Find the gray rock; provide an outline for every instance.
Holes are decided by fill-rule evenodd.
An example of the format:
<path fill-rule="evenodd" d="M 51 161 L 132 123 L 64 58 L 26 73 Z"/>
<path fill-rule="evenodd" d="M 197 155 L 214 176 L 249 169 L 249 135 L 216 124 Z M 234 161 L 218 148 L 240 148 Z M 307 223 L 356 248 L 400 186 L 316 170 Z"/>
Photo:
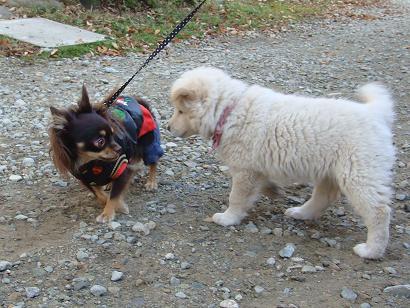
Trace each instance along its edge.
<path fill-rule="evenodd" d="M 89 257 L 88 253 L 84 252 L 86 251 L 81 250 L 77 252 L 76 257 L 78 261 L 82 262 L 88 259 Z"/>
<path fill-rule="evenodd" d="M 171 286 L 176 286 L 180 284 L 181 282 L 179 281 L 181 280 L 176 277 L 172 276 L 170 279 L 170 282 Z"/>
<path fill-rule="evenodd" d="M 283 236 L 283 232 L 282 228 L 275 228 L 274 227 L 273 232 L 274 235 L 280 237 L 278 236 Z"/>
<path fill-rule="evenodd" d="M 3 6 L 0 6 L 0 19 L 9 19 L 13 16 L 11 11 L 7 8 Z"/>
<path fill-rule="evenodd" d="M 4 271 L 11 268 L 12 264 L 11 262 L 7 261 L 0 261 L 0 272 Z"/>
<path fill-rule="evenodd" d="M 33 158 L 32 158 L 26 157 L 28 158 L 24 158 L 22 162 L 22 163 L 24 167 L 30 167 L 34 166 L 35 162 Z"/>
<path fill-rule="evenodd" d="M 394 296 L 410 298 L 410 284 L 405 284 L 407 285 L 398 285 L 387 287 L 384 289 L 384 293 L 388 293 L 394 295 Z"/>
<path fill-rule="evenodd" d="M 99 297 L 103 296 L 107 293 L 107 289 L 103 286 L 99 285 L 93 285 L 90 289 L 91 294 L 92 294 L 97 297 Z"/>
<path fill-rule="evenodd" d="M 111 281 L 117 282 L 116 281 L 122 280 L 124 274 L 122 272 L 118 271 L 113 271 L 111 277 Z"/>
<path fill-rule="evenodd" d="M 72 282 L 74 291 L 78 291 L 88 287 L 90 286 L 90 283 L 88 279 L 84 277 L 76 277 L 78 278 L 74 278 Z"/>
<path fill-rule="evenodd" d="M 245 226 L 245 230 L 251 233 L 255 233 L 259 232 L 259 231 L 256 225 L 251 221 Z"/>
<path fill-rule="evenodd" d="M 18 182 L 22 180 L 23 179 L 22 176 L 14 174 L 12 175 L 10 175 L 9 180 L 13 182 Z"/>
<path fill-rule="evenodd" d="M 184 292 L 180 291 L 178 292 L 174 295 L 178 298 L 182 299 L 186 299 L 187 297 L 187 296 Z"/>
<path fill-rule="evenodd" d="M 274 257 L 271 257 L 267 259 L 266 262 L 267 265 L 271 266 L 275 265 L 276 261 Z"/>
<path fill-rule="evenodd" d="M 287 243 L 286 246 L 279 251 L 279 255 L 283 258 L 291 258 L 295 251 L 295 245 L 292 243 Z"/>
<path fill-rule="evenodd" d="M 371 308 L 371 305 L 369 303 L 365 302 L 366 303 L 362 303 L 360 306 L 360 308 Z"/>
<path fill-rule="evenodd" d="M 109 228 L 112 230 L 115 230 L 121 227 L 121 224 L 115 221 L 111 221 L 109 224 Z"/>
<path fill-rule="evenodd" d="M 20 221 L 27 220 L 28 218 L 27 216 L 22 214 L 19 214 L 14 217 L 16 221 L 17 220 Z"/>
<path fill-rule="evenodd" d="M 239 308 L 239 307 L 238 303 L 234 300 L 230 299 L 226 299 L 222 301 L 221 301 L 219 305 L 220 307 L 225 308 Z"/>
<path fill-rule="evenodd" d="M 316 273 L 317 271 L 316 267 L 308 265 L 304 265 L 301 270 L 303 274 L 304 273 Z"/>
<path fill-rule="evenodd" d="M 255 292 L 258 294 L 259 294 L 265 291 L 265 289 L 261 286 L 258 285 L 254 287 Z"/>
<path fill-rule="evenodd" d="M 356 300 L 358 295 L 351 289 L 346 287 L 343 287 L 340 296 L 341 294 L 341 297 L 349 301 L 354 301 Z"/>
<path fill-rule="evenodd" d="M 184 270 L 191 268 L 193 266 L 188 262 L 182 262 L 181 265 L 181 269 Z"/>
<path fill-rule="evenodd" d="M 40 289 L 37 287 L 27 287 L 26 289 L 25 287 L 26 297 L 29 298 L 34 298 L 38 296 L 39 296 L 40 292 Z"/>

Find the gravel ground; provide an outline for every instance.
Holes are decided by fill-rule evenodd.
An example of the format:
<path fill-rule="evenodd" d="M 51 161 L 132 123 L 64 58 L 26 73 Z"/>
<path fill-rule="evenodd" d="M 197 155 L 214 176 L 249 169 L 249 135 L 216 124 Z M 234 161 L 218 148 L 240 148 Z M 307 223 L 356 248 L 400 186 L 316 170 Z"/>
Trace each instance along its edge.
<path fill-rule="evenodd" d="M 410 17 L 408 1 L 401 1 L 402 6 L 370 11 L 372 18 L 304 23 L 271 37 L 251 33 L 244 37 L 226 37 L 195 44 L 186 43 L 171 47 L 170 55 L 162 55 L 126 91 L 145 96 L 154 102 L 165 124 L 171 113 L 167 98 L 170 85 L 183 71 L 201 64 L 224 68 L 236 77 L 283 91 L 319 95 L 352 97 L 357 86 L 371 80 L 383 80 L 393 92 L 397 102 L 397 121 L 394 134 L 399 157 L 396 166 L 394 212 L 391 227 L 391 241 L 385 258 L 380 261 L 364 261 L 352 253 L 352 246 L 366 237 L 365 228 L 344 200 L 332 206 L 319 221 L 303 223 L 286 218 L 283 214 L 286 208 L 301 203 L 309 197 L 311 187 L 296 185 L 287 189 L 285 195 L 276 200 L 263 199 L 241 226 L 226 228 L 205 222 L 205 218 L 226 207 L 230 184 L 226 169 L 208 152 L 209 144 L 197 138 L 177 139 L 162 131 L 166 153 L 160 168 L 160 183 L 158 192 L 148 193 L 143 190 L 144 176 L 137 177 L 127 197 L 130 216 L 118 215 L 115 223 L 103 226 L 94 222 L 101 210 L 94 199 L 72 179 L 64 180 L 57 175 L 48 157 L 47 142 L 48 105 L 63 106 L 75 101 L 79 96 L 82 81 L 86 82 L 96 100 L 126 79 L 145 57 L 138 54 L 122 58 L 101 58 L 30 62 L 9 58 L 0 58 L 0 186 L 0 305 L 7 307 L 37 306 L 42 307 L 238 307 L 408 307 L 410 294 L 410 281 L 409 171 L 410 167 L 409 80 Z"/>

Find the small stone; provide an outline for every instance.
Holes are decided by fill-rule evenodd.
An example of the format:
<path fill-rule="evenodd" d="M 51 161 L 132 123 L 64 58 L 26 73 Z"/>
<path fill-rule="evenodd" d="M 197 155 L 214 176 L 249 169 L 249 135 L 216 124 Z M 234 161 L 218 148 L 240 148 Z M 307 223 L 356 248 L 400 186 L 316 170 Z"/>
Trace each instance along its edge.
<path fill-rule="evenodd" d="M 408 285 L 398 285 L 387 287 L 384 290 L 385 293 L 388 293 L 393 295 L 396 296 L 410 298 L 410 284 L 406 284 Z"/>
<path fill-rule="evenodd" d="M 143 232 L 145 236 L 146 235 L 149 235 L 150 231 L 150 229 L 145 225 L 139 222 L 137 222 L 132 228 L 133 231 L 136 232 Z"/>
<path fill-rule="evenodd" d="M 118 271 L 113 271 L 111 277 L 111 281 L 115 282 L 121 280 L 122 280 L 124 274 L 122 272 Z"/>
<path fill-rule="evenodd" d="M 11 262 L 7 261 L 0 261 L 0 272 L 4 271 L 10 268 L 11 268 L 12 264 Z"/>
<path fill-rule="evenodd" d="M 222 172 L 227 172 L 229 169 L 229 167 L 227 166 L 219 166 L 219 170 Z"/>
<path fill-rule="evenodd" d="M 366 303 L 362 303 L 360 306 L 360 308 L 371 308 L 371 305 L 369 303 L 365 302 Z"/>
<path fill-rule="evenodd" d="M 112 230 L 115 230 L 121 227 L 121 224 L 115 221 L 111 221 L 109 224 L 109 228 Z"/>
<path fill-rule="evenodd" d="M 340 296 L 341 294 L 341 297 L 347 300 L 351 301 L 355 301 L 358 296 L 352 289 L 345 287 L 343 287 Z"/>
<path fill-rule="evenodd" d="M 260 234 L 267 235 L 272 234 L 272 230 L 270 228 L 264 227 L 263 227 L 260 232 L 262 233 Z"/>
<path fill-rule="evenodd" d="M 51 273 L 54 271 L 53 267 L 51 266 L 46 266 L 44 269 L 46 272 Z"/>
<path fill-rule="evenodd" d="M 27 287 L 26 289 L 25 287 L 26 297 L 29 298 L 34 298 L 38 296 L 39 296 L 40 292 L 40 289 L 36 287 Z"/>
<path fill-rule="evenodd" d="M 73 284 L 73 287 L 74 291 L 78 291 L 82 289 L 86 288 L 90 285 L 89 280 L 83 277 L 77 277 L 72 280 Z"/>
<path fill-rule="evenodd" d="M 273 232 L 274 235 L 280 237 L 278 236 L 283 236 L 283 232 L 282 228 L 275 228 L 274 227 Z"/>
<path fill-rule="evenodd" d="M 251 221 L 245 226 L 246 231 L 250 232 L 251 233 L 255 233 L 259 232 L 259 231 L 256 225 Z"/>
<path fill-rule="evenodd" d="M 393 267 L 385 267 L 384 270 L 385 272 L 393 275 L 397 274 L 396 268 L 395 270 Z"/>
<path fill-rule="evenodd" d="M 258 294 L 262 293 L 262 291 L 263 293 L 265 289 L 262 287 L 258 285 L 254 287 L 255 292 Z"/>
<path fill-rule="evenodd" d="M 34 159 L 32 158 L 24 158 L 22 162 L 23 166 L 26 167 L 30 167 L 34 165 L 35 163 Z"/>
<path fill-rule="evenodd" d="M 186 299 L 187 297 L 187 296 L 184 292 L 180 291 L 178 292 L 174 295 L 178 298 L 182 299 Z"/>
<path fill-rule="evenodd" d="M 150 221 L 144 225 L 150 230 L 152 230 L 156 228 L 156 223 L 152 221 Z"/>
<path fill-rule="evenodd" d="M 175 143 L 173 142 L 168 142 L 164 145 L 168 148 L 171 148 L 179 146 Z"/>
<path fill-rule="evenodd" d="M 22 180 L 23 179 L 22 176 L 13 174 L 14 175 L 10 175 L 9 180 L 11 180 L 13 182 L 17 182 Z"/>
<path fill-rule="evenodd" d="M 104 72 L 109 73 L 116 73 L 119 71 L 114 68 L 110 67 L 106 67 L 102 70 L 104 70 Z"/>
<path fill-rule="evenodd" d="M 279 251 L 279 255 L 283 258 L 291 258 L 295 251 L 295 245 L 291 243 L 287 243 L 286 246 Z"/>
<path fill-rule="evenodd" d="M 396 199 L 396 200 L 400 201 L 404 201 L 406 198 L 406 194 L 398 193 L 397 193 L 395 197 Z"/>
<path fill-rule="evenodd" d="M 176 175 L 175 174 L 171 169 L 167 169 L 165 172 L 165 174 L 172 177 Z"/>
<path fill-rule="evenodd" d="M 172 253 L 167 253 L 165 256 L 165 260 L 173 260 L 175 257 L 176 256 Z"/>
<path fill-rule="evenodd" d="M 81 250 L 77 252 L 76 256 L 77 260 L 81 262 L 86 260 L 90 257 L 89 256 L 85 251 Z"/>
<path fill-rule="evenodd" d="M 19 214 L 14 217 L 15 219 L 20 221 L 27 220 L 28 218 L 27 216 L 22 214 Z"/>
<path fill-rule="evenodd" d="M 239 307 L 238 303 L 234 300 L 230 299 L 227 299 L 220 302 L 219 306 L 223 308 L 239 308 Z"/>
<path fill-rule="evenodd" d="M 241 294 L 237 294 L 235 297 L 235 300 L 240 301 L 244 298 L 243 297 Z"/>
<path fill-rule="evenodd" d="M 182 262 L 181 265 L 181 269 L 184 270 L 191 268 L 193 266 L 188 262 Z"/>
<path fill-rule="evenodd" d="M 402 181 L 398 184 L 399 188 L 405 188 L 409 186 L 409 182 L 408 180 L 404 180 Z"/>
<path fill-rule="evenodd" d="M 105 295 L 107 293 L 107 289 L 103 286 L 99 285 L 93 285 L 90 290 L 90 291 L 94 296 L 99 297 Z"/>
<path fill-rule="evenodd" d="M 313 266 L 308 265 L 304 265 L 301 270 L 303 274 L 304 273 L 313 273 L 317 272 L 317 269 Z"/>
<path fill-rule="evenodd" d="M 170 279 L 170 282 L 171 286 L 176 286 L 180 284 L 181 282 L 179 281 L 181 280 L 176 277 L 172 276 Z"/>
<path fill-rule="evenodd" d="M 268 258 L 266 262 L 267 265 L 271 266 L 275 265 L 276 261 L 274 257 L 270 257 L 272 258 Z"/>
<path fill-rule="evenodd" d="M 19 107 L 23 107 L 27 104 L 26 103 L 23 99 L 17 99 L 15 103 L 15 106 Z"/>

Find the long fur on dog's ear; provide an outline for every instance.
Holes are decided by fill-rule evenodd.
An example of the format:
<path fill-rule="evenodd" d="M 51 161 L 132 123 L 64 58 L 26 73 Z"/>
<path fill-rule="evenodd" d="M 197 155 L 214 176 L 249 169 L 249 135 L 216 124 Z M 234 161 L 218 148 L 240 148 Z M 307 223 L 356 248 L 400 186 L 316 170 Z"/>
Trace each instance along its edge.
<path fill-rule="evenodd" d="M 69 151 L 63 143 L 61 139 L 61 135 L 64 130 L 66 125 L 68 121 L 69 114 L 64 110 L 60 110 L 54 107 L 50 107 L 50 111 L 52 116 L 52 120 L 50 126 L 48 130 L 50 142 L 50 148 L 49 153 L 53 161 L 56 168 L 62 176 L 67 176 L 69 171 L 72 169 L 72 159 Z"/>
<path fill-rule="evenodd" d="M 88 113 L 92 112 L 92 105 L 91 105 L 87 89 L 86 88 L 85 84 L 83 84 L 82 91 L 82 95 L 80 100 L 78 103 L 78 112 L 81 113 Z"/>
<path fill-rule="evenodd" d="M 186 87 L 180 87 L 182 88 L 178 88 L 175 90 L 171 91 L 171 101 L 182 106 L 187 107 L 185 103 L 196 100 L 198 97 L 197 98 L 198 93 L 194 90 Z"/>

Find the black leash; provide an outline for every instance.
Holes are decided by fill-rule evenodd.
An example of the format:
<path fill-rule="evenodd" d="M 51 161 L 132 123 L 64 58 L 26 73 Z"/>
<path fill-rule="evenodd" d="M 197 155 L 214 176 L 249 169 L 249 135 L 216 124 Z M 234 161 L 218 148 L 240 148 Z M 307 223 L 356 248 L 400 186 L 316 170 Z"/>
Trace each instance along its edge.
<path fill-rule="evenodd" d="M 196 13 L 207 0 L 203 0 L 198 6 L 193 9 L 191 13 L 180 22 L 174 29 L 158 46 L 150 55 L 135 73 L 107 100 L 103 103 L 108 107 L 111 106 L 121 93 L 141 70 L 163 50 L 176 36 L 188 23 Z"/>

